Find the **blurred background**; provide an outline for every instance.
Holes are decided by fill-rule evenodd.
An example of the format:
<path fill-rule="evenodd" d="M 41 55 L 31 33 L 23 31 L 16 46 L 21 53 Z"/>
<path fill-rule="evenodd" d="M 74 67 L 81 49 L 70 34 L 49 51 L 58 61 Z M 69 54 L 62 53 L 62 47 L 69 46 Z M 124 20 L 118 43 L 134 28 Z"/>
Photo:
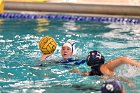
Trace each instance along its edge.
<path fill-rule="evenodd" d="M 140 6 L 140 0 L 4 0 L 6 1 L 21 2 L 46 2 L 61 3 L 73 3 L 88 4 L 104 4 L 119 5 L 129 5 Z"/>

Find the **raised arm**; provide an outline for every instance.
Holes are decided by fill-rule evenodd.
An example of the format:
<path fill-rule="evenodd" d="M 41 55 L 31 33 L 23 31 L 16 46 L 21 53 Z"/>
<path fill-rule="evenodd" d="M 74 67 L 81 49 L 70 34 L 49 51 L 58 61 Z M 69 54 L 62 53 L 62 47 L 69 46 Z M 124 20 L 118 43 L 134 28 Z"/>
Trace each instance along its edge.
<path fill-rule="evenodd" d="M 112 71 L 116 70 L 114 69 L 123 64 L 128 64 L 133 66 L 137 66 L 140 67 L 140 62 L 134 60 L 128 57 L 120 57 L 118 58 L 117 58 L 108 62 L 107 63 L 102 65 L 101 68 L 101 72 L 104 72 L 102 73 L 108 75 L 112 75 L 115 73 Z"/>
<path fill-rule="evenodd" d="M 140 62 L 138 62 L 134 60 L 130 59 L 132 58 L 124 57 L 121 57 L 117 58 L 108 62 L 109 63 L 103 64 L 100 68 L 101 72 L 105 75 L 110 77 L 113 78 L 123 81 L 127 82 L 127 83 L 131 88 L 135 88 L 136 87 L 134 83 L 129 79 L 127 77 L 121 76 L 116 75 L 114 71 L 115 69 L 116 68 L 121 65 L 123 64 L 127 64 L 140 67 Z"/>
<path fill-rule="evenodd" d="M 45 61 L 46 59 L 47 58 L 53 54 L 42 54 L 40 61 L 41 59 L 41 61 Z"/>

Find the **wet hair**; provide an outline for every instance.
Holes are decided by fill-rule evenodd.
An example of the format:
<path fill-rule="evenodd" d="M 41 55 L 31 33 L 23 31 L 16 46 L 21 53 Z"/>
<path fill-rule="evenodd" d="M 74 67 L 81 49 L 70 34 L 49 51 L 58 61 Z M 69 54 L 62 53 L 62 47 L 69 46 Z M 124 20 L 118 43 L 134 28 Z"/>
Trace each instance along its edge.
<path fill-rule="evenodd" d="M 106 81 L 102 84 L 101 89 L 101 93 L 122 93 L 122 86 L 121 82 L 117 80 L 112 79 L 107 81 Z"/>
<path fill-rule="evenodd" d="M 92 66 L 104 64 L 105 60 L 104 57 L 99 51 L 93 50 L 94 51 L 90 51 L 86 59 L 87 64 L 88 66 Z"/>

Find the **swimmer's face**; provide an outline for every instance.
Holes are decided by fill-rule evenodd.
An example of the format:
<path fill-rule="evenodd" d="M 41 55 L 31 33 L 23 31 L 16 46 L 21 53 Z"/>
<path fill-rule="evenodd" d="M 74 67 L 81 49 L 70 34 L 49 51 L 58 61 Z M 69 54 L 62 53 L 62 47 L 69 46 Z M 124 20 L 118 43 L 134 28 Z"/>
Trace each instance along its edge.
<path fill-rule="evenodd" d="M 64 59 L 66 60 L 72 56 L 72 49 L 67 46 L 63 46 L 61 50 L 61 54 Z"/>

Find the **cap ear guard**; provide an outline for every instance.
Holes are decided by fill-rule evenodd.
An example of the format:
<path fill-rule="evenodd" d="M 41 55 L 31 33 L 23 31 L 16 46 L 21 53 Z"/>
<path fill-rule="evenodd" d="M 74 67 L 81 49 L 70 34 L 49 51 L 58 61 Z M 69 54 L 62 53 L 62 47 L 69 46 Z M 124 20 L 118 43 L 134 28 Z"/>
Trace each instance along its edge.
<path fill-rule="evenodd" d="M 71 44 L 72 48 L 72 52 L 74 52 L 75 47 L 75 43 L 73 42 L 67 42 Z"/>
<path fill-rule="evenodd" d="M 88 66 L 92 66 L 93 63 L 91 62 L 95 61 L 91 58 L 92 54 L 90 52 L 86 59 L 87 64 Z"/>
<path fill-rule="evenodd" d="M 77 51 L 76 48 L 75 44 L 76 45 L 75 41 L 68 41 L 69 45 L 70 43 L 72 47 L 72 56 L 75 56 Z"/>

